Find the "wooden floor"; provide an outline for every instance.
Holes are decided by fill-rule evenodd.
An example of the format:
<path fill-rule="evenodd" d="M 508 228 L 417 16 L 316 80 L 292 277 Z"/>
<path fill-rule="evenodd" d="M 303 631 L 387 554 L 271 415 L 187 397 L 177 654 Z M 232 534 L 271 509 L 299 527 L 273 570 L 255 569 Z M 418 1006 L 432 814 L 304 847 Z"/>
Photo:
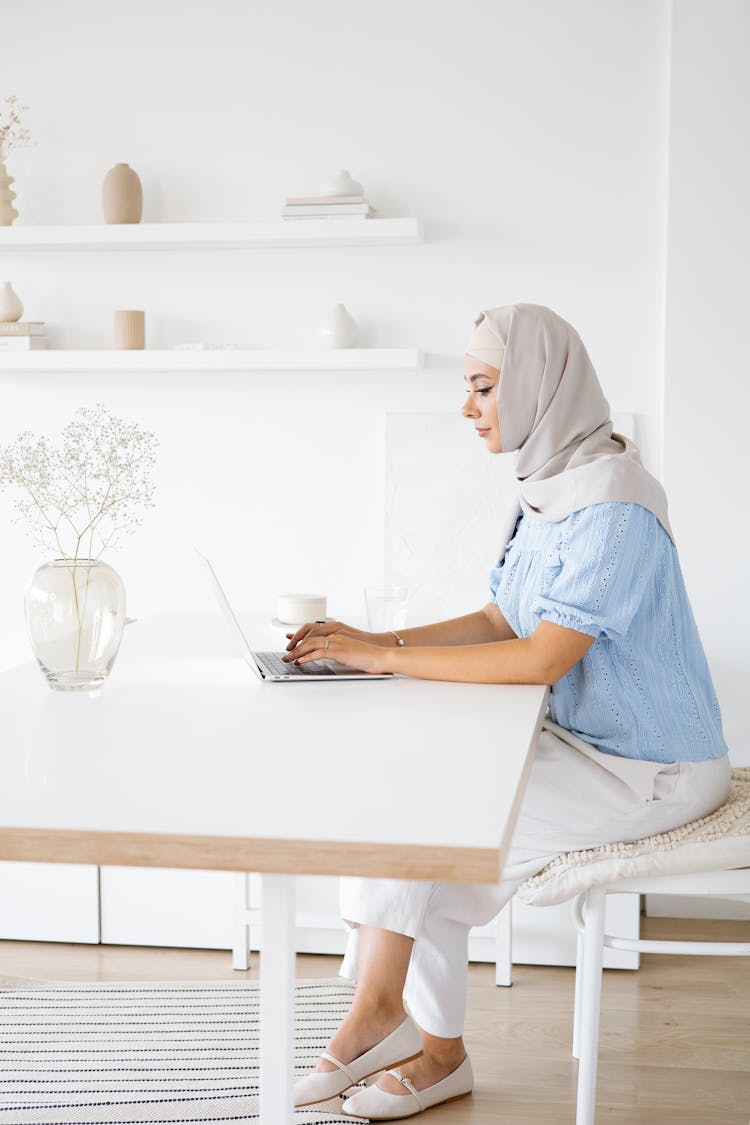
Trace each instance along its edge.
<path fill-rule="evenodd" d="M 750 1125 L 750 959 L 644 956 L 639 972 L 607 971 L 604 977 L 597 1122 L 613 1125 Z M 471 965 L 466 1039 L 478 1084 L 473 1097 L 433 1109 L 419 1119 L 432 1125 L 570 1125 L 574 1122 L 576 1066 L 570 1056 L 573 986 L 573 969 L 515 966 L 512 988 L 495 988 L 492 965 Z M 10 942 L 0 941 L 0 974 L 66 980 L 235 978 L 228 953 L 218 952 Z M 698 922 L 656 918 L 644 919 L 643 936 L 750 941 L 750 922 Z M 320 956 L 298 956 L 299 977 L 335 977 L 340 959 Z M 258 957 L 245 977 L 256 978 Z"/>

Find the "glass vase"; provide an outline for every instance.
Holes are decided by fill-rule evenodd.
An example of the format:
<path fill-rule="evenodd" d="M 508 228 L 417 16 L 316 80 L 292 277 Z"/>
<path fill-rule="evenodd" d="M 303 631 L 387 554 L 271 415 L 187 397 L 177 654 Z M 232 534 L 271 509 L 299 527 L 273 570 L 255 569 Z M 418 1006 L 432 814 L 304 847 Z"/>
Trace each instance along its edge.
<path fill-rule="evenodd" d="M 90 559 L 56 559 L 41 566 L 31 578 L 25 595 L 25 615 L 33 652 L 50 687 L 55 690 L 91 690 L 100 686 L 108 677 L 119 648 L 125 623 L 126 605 L 124 584 L 118 573 L 106 563 Z"/>

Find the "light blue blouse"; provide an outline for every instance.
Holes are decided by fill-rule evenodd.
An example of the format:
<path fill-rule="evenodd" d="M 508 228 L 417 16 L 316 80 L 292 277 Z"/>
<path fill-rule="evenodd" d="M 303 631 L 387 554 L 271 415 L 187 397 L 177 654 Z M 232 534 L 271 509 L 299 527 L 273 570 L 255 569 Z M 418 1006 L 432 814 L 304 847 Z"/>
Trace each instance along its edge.
<path fill-rule="evenodd" d="M 580 661 L 551 688 L 550 719 L 606 753 L 653 761 L 698 761 L 719 757 L 728 752 L 722 733 L 720 709 L 683 580 L 676 549 L 655 515 L 638 504 L 611 501 L 586 507 L 555 523 L 521 516 L 503 560 L 490 573 L 491 596 L 518 637 L 528 637 L 543 619 L 595 637 L 594 643 Z"/>

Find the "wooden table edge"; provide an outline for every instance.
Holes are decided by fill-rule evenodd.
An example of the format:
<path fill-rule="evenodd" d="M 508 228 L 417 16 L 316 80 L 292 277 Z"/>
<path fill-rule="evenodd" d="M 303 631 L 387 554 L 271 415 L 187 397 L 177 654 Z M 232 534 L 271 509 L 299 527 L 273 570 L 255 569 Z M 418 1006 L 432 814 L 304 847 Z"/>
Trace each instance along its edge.
<path fill-rule="evenodd" d="M 92 830 L 0 827 L 0 860 L 7 861 L 218 870 L 304 875 L 360 876 L 468 883 L 495 883 L 501 876 L 501 848 L 487 848 L 285 839 L 141 833 Z"/>

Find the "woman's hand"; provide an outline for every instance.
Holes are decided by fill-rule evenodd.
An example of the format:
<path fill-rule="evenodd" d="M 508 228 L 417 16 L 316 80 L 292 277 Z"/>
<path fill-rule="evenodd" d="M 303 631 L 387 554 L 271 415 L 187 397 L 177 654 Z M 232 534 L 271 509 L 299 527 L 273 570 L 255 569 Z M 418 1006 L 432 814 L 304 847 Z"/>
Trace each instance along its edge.
<path fill-rule="evenodd" d="M 334 633 L 348 635 L 381 647 L 393 647 L 394 641 L 392 633 L 371 633 L 348 625 L 339 621 L 328 621 L 323 623 L 313 622 L 304 624 L 293 634 L 289 633 L 285 634 L 289 640 L 286 650 L 292 650 L 302 640 L 310 636 L 323 637 L 330 636 Z"/>
<path fill-rule="evenodd" d="M 371 637 L 368 633 L 346 626 L 340 622 L 328 622 L 322 625 L 307 622 L 294 634 L 288 634 L 290 642 L 287 648 L 292 650 L 281 659 L 285 662 L 305 663 L 311 660 L 331 659 L 355 669 L 375 673 L 388 671 L 389 651 L 381 646 L 364 639 Z"/>
<path fill-rule="evenodd" d="M 309 622 L 299 627 L 294 634 L 286 633 L 288 639 L 287 650 L 292 650 L 303 640 L 310 636 L 321 637 L 330 636 L 335 633 L 345 633 L 349 635 L 364 638 L 370 635 L 339 621 L 328 621 L 323 623 Z"/>

